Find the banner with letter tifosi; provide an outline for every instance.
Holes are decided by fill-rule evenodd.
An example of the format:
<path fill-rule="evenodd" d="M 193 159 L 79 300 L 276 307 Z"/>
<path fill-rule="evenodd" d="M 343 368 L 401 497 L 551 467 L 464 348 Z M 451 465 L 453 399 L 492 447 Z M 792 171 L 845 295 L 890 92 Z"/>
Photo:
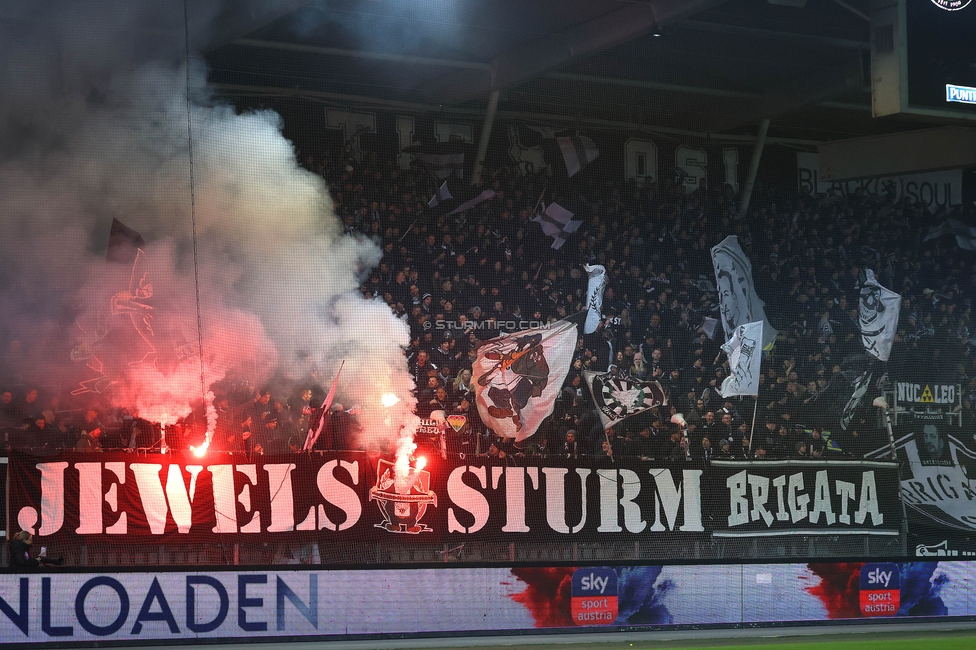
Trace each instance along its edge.
<path fill-rule="evenodd" d="M 637 460 L 585 461 L 467 458 L 431 458 L 426 467 L 399 481 L 393 462 L 354 451 L 313 455 L 267 456 L 251 459 L 215 455 L 202 460 L 163 455 L 143 456 L 122 453 L 10 456 L 9 530 L 28 530 L 36 535 L 35 545 L 82 541 L 92 547 L 125 542 L 146 546 L 299 539 L 320 542 L 329 548 L 360 548 L 365 542 L 400 543 L 478 540 L 546 544 L 556 541 L 651 541 L 662 535 L 710 536 L 830 535 L 898 535 L 902 521 L 897 469 L 893 463 L 861 461 L 643 462 Z"/>

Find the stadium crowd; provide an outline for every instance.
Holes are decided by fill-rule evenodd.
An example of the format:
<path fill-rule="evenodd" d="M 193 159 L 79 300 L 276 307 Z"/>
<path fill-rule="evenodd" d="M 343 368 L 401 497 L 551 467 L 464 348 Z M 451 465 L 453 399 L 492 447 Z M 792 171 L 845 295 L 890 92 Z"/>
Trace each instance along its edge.
<path fill-rule="evenodd" d="M 459 434 L 450 426 L 424 443 L 446 452 L 496 456 L 605 457 L 664 459 L 858 457 L 888 440 L 867 398 L 845 432 L 838 425 L 838 414 L 850 393 L 838 389 L 845 362 L 863 351 L 858 327 L 858 300 L 865 269 L 871 268 L 883 285 L 903 295 L 897 337 L 881 383 L 896 380 L 949 381 L 962 384 L 964 418 L 973 415 L 976 398 L 976 332 L 972 332 L 972 298 L 976 291 L 976 259 L 947 236 L 923 242 L 928 229 L 951 215 L 965 220 L 973 215 L 959 206 L 931 211 L 906 199 L 865 194 L 801 196 L 793 188 L 756 186 L 748 214 L 737 215 L 738 196 L 732 187 L 701 184 L 690 192 L 678 177 L 639 185 L 587 171 L 560 183 L 543 174 L 522 176 L 509 166 L 486 169 L 484 183 L 496 196 L 464 213 L 448 215 L 453 204 L 427 208 L 441 181 L 421 162 L 403 172 L 394 161 L 368 156 L 361 164 L 328 154 L 305 160 L 307 168 L 323 176 L 331 187 L 336 212 L 348 233 L 374 240 L 384 256 L 360 288 L 365 297 L 384 301 L 410 327 L 411 343 L 405 353 L 414 379 L 420 417 L 462 415 L 468 419 Z M 603 302 L 604 321 L 596 333 L 581 337 L 553 415 L 520 447 L 496 437 L 479 421 L 470 372 L 480 343 L 504 333 L 582 314 L 586 283 L 585 264 L 604 264 L 610 281 Z M 107 446 L 131 448 L 183 444 L 181 427 L 163 437 L 157 426 L 98 404 L 62 406 L 64 396 L 44 395 L 7 377 L 0 412 L 10 447 L 92 450 Z M 723 399 L 718 391 L 729 370 L 720 332 L 706 334 L 705 318 L 719 318 L 709 249 L 730 234 L 736 235 L 753 264 L 753 276 L 769 320 L 780 332 L 772 353 L 763 360 L 759 398 Z M 214 385 L 219 426 L 215 447 L 249 454 L 300 450 L 307 423 L 324 389 L 315 375 L 286 391 L 257 390 L 231 376 Z M 666 389 L 670 402 L 604 431 L 582 374 L 587 370 L 608 371 L 640 380 L 657 380 Z M 584 222 L 559 251 L 532 219 L 540 202 L 558 202 Z M 335 404 L 318 448 L 356 448 L 354 411 Z M 683 413 L 686 428 L 672 422 L 676 413 Z"/>

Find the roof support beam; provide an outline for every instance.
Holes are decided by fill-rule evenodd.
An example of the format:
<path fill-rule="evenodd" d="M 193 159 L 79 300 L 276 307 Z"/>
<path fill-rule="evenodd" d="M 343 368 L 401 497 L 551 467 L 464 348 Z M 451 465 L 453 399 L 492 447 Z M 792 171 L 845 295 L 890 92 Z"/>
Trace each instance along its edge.
<path fill-rule="evenodd" d="M 720 4 L 724 0 L 651 0 L 647 2 L 632 3 L 535 43 L 530 43 L 498 56 L 493 62 L 490 74 L 453 73 L 444 76 L 422 89 L 427 101 L 439 104 L 450 104 L 485 96 L 491 91 L 507 89 L 574 60 L 583 58 L 628 42 L 652 32 L 655 28 Z"/>
<path fill-rule="evenodd" d="M 208 36 L 206 48 L 212 50 L 233 41 L 309 4 L 312 0 L 243 0 L 243 2 L 217 2 L 216 6 L 220 8 L 211 15 L 203 14 L 198 21 L 193 21 L 192 12 L 190 26 L 191 36 L 197 29 Z"/>
<path fill-rule="evenodd" d="M 482 109 L 461 107 L 446 108 L 428 104 L 393 100 L 366 96 L 265 86 L 216 83 L 212 86 L 225 97 L 243 96 L 252 97 L 267 97 L 316 101 L 337 106 L 367 109 L 383 109 L 400 110 L 413 113 L 435 113 L 439 115 L 472 118 L 483 118 L 486 112 Z M 725 134 L 672 128 L 661 125 L 652 125 L 644 123 L 590 118 L 585 116 L 519 111 L 497 110 L 496 118 L 525 120 L 574 126 L 583 124 L 597 128 L 622 130 L 631 132 L 700 138 L 709 138 L 716 141 L 734 143 L 751 143 L 756 140 L 756 136 L 745 134 Z M 768 137 L 765 142 L 807 147 L 816 147 L 820 141 L 804 139 L 777 137 Z"/>
<path fill-rule="evenodd" d="M 706 21 L 694 20 L 680 20 L 675 23 L 674 27 L 681 29 L 768 40 L 783 40 L 791 42 L 830 47 L 869 50 L 871 42 L 833 37 L 757 28 Z"/>
<path fill-rule="evenodd" d="M 856 55 L 838 64 L 812 72 L 788 83 L 778 86 L 776 90 L 764 94 L 754 110 L 734 116 L 726 122 L 713 126 L 713 132 L 720 132 L 758 122 L 765 118 L 772 118 L 809 105 L 818 104 L 838 94 L 857 88 L 862 88 L 864 83 L 863 64 L 859 51 Z"/>

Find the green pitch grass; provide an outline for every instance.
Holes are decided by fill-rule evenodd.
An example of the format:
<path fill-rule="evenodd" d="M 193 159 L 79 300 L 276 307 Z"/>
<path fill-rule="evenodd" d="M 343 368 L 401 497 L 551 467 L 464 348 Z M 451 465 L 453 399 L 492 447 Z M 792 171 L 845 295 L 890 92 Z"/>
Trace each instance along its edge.
<path fill-rule="evenodd" d="M 469 646 L 460 650 L 498 650 L 502 648 L 523 648 L 530 650 L 761 650 L 976 650 L 976 631 L 970 630 L 952 631 L 911 632 L 902 634 L 885 632 L 880 634 L 860 633 L 799 636 L 744 639 L 740 641 L 726 639 L 706 640 L 702 639 L 686 640 L 638 641 L 615 641 L 595 643 L 567 644 L 520 644 L 489 646 Z M 456 650 L 450 647 L 441 650 Z"/>

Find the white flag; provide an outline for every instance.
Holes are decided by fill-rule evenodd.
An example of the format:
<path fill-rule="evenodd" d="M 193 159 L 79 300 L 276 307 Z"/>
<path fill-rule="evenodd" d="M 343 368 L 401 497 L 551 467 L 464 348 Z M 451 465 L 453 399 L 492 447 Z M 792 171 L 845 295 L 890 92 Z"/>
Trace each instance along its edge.
<path fill-rule="evenodd" d="M 764 323 L 759 321 L 738 326 L 733 332 L 731 339 L 722 345 L 722 349 L 728 354 L 730 368 L 730 375 L 723 382 L 720 393 L 724 397 L 739 395 L 758 395 L 760 369 L 762 354 L 760 346 L 763 336 Z"/>
<path fill-rule="evenodd" d="M 436 194 L 432 197 L 428 203 L 428 208 L 433 208 L 440 204 L 442 201 L 454 199 L 450 192 L 446 181 L 444 181 L 438 190 Z"/>
<path fill-rule="evenodd" d="M 599 154 L 599 150 L 591 139 L 585 136 L 578 136 L 574 137 L 560 137 L 556 139 L 562 153 L 569 177 L 573 176 L 589 163 L 596 159 Z"/>
<path fill-rule="evenodd" d="M 602 316 L 602 307 L 603 297 L 607 284 L 605 267 L 601 265 L 583 265 L 588 274 L 588 283 L 586 297 L 587 312 L 584 329 L 584 334 L 590 334 L 596 331 Z"/>
<path fill-rule="evenodd" d="M 556 398 L 568 373 L 576 347 L 577 329 L 573 323 L 561 321 L 548 328 L 537 328 L 490 340 L 480 347 L 472 369 L 477 407 L 483 422 L 499 436 L 522 441 L 534 434 L 542 422 L 552 413 Z"/>
<path fill-rule="evenodd" d="M 717 327 L 718 323 L 718 320 L 713 318 L 708 317 L 704 317 L 703 322 L 701 327 L 703 331 L 709 339 L 714 340 Z"/>
<path fill-rule="evenodd" d="M 584 371 L 584 378 L 589 388 L 604 428 L 614 425 L 625 419 L 644 412 L 656 406 L 667 405 L 668 401 L 663 387 L 657 381 L 637 381 L 629 377 L 619 376 L 615 377 L 607 373 Z"/>
<path fill-rule="evenodd" d="M 922 241 L 928 241 L 946 235 L 954 235 L 959 248 L 970 251 L 976 251 L 976 228 L 968 226 L 962 222 L 956 219 L 948 219 L 938 226 L 932 229 Z"/>
<path fill-rule="evenodd" d="M 495 192 L 489 189 L 484 191 L 473 199 L 467 201 L 448 213 L 448 215 L 453 215 L 467 210 L 483 202 L 494 198 Z"/>
<path fill-rule="evenodd" d="M 557 250 L 561 248 L 569 234 L 575 233 L 583 222 L 579 220 L 572 220 L 573 213 L 553 202 L 546 208 L 532 220 L 540 224 L 545 235 L 555 238 L 551 248 Z"/>
<path fill-rule="evenodd" d="M 862 342 L 867 352 L 882 361 L 888 361 L 897 328 L 901 302 L 901 296 L 883 287 L 877 280 L 872 270 L 866 268 L 866 279 L 860 290 L 859 319 Z"/>
<path fill-rule="evenodd" d="M 759 321 L 763 322 L 763 330 L 762 350 L 770 349 L 778 333 L 770 324 L 764 312 L 764 303 L 756 294 L 751 269 L 751 263 L 742 250 L 735 235 L 731 235 L 711 249 L 711 253 L 719 297 L 721 318 L 727 342 L 738 326 Z"/>

